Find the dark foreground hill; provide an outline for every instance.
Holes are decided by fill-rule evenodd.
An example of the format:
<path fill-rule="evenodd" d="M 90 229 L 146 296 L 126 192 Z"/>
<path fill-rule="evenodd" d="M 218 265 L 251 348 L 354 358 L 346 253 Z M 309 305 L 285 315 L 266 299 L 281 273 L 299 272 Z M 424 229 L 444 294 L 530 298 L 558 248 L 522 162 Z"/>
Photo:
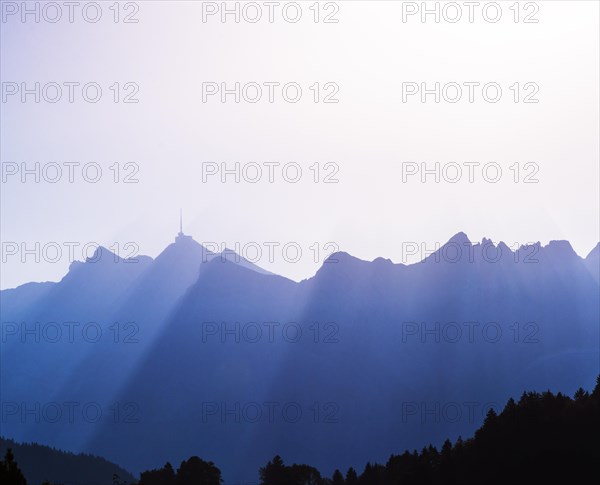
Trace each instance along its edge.
<path fill-rule="evenodd" d="M 419 452 L 415 451 L 391 456 L 385 465 L 367 463 L 362 474 L 358 475 L 352 467 L 344 475 L 337 469 L 331 479 L 322 478 L 317 468 L 306 465 L 285 465 L 278 455 L 260 470 L 261 485 L 298 485 L 302 484 L 329 485 L 379 485 L 506 484 L 576 484 L 596 483 L 597 467 L 600 462 L 600 395 L 600 376 L 595 387 L 592 395 L 580 388 L 572 398 L 562 394 L 530 392 L 523 393 L 517 403 L 511 398 L 499 415 L 491 408 L 483 424 L 470 439 L 463 441 L 460 437 L 453 445 L 448 439 L 439 451 L 430 445 Z"/>
<path fill-rule="evenodd" d="M 16 461 L 26 480 L 28 485 L 40 485 L 45 481 L 67 485 L 113 485 L 113 475 L 117 475 L 121 480 L 130 483 L 134 481 L 133 475 L 119 466 L 100 457 L 87 454 L 74 454 L 34 443 L 18 443 L 10 439 L 0 438 L 0 453 L 3 458 L 8 448 L 12 449 Z M 13 485 L 12 483 L 3 483 L 3 485 Z"/>
<path fill-rule="evenodd" d="M 511 398 L 499 414 L 490 408 L 483 424 L 472 437 L 464 441 L 459 437 L 454 444 L 447 439 L 440 450 L 431 445 L 421 450 L 390 456 L 386 464 L 367 463 L 360 475 L 351 466 L 345 474 L 336 469 L 331 478 L 323 477 L 318 469 L 306 464 L 285 465 L 279 454 L 257 471 L 262 485 L 414 485 L 539 484 L 595 483 L 597 464 L 600 460 L 600 444 L 596 438 L 600 433 L 600 375 L 591 394 L 579 388 L 572 398 L 559 392 L 524 392 L 518 402 Z M 38 445 L 20 445 L 11 440 L 2 440 L 0 449 L 13 448 L 16 464 L 10 452 L 0 464 L 0 481 L 6 485 L 26 485 L 16 465 L 22 467 L 29 484 L 41 483 L 43 477 L 51 477 L 55 483 L 70 484 L 131 483 L 133 477 L 125 471 L 101 458 L 85 455 L 73 455 Z M 138 485 L 221 485 L 221 470 L 214 464 L 193 456 L 175 469 L 168 461 L 164 467 L 143 472 Z"/>

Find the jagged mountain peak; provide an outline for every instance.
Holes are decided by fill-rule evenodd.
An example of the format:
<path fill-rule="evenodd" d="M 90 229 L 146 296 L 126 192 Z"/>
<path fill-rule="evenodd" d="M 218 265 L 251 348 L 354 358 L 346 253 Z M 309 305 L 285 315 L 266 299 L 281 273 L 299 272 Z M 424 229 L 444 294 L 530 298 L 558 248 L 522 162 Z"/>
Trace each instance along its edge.
<path fill-rule="evenodd" d="M 460 231 L 450 238 L 446 244 L 446 245 L 450 244 L 467 245 L 471 245 L 472 243 L 469 239 L 466 233 Z"/>

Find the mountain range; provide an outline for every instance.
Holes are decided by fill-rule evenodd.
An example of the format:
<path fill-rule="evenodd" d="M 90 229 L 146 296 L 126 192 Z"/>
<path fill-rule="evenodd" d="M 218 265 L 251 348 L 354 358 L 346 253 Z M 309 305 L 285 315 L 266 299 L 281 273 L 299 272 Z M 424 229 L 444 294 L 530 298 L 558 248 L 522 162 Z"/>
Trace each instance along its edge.
<path fill-rule="evenodd" d="M 502 408 L 510 396 L 532 388 L 574 392 L 581 383 L 592 387 L 599 370 L 599 315 L 600 245 L 582 259 L 565 240 L 525 246 L 513 251 L 505 243 L 473 243 L 460 232 L 422 262 L 406 265 L 379 258 L 369 263 L 342 252 L 331 255 L 313 277 L 299 283 L 268 272 L 240 257 L 215 255 L 189 237 L 181 235 L 156 258 L 138 257 L 136 262 L 121 259 L 103 247 L 85 262 L 74 262 L 60 283 L 31 283 L 0 292 L 2 328 L 1 356 L 2 434 L 20 441 L 36 441 L 62 448 L 97 454 L 138 473 L 168 460 L 175 464 L 193 454 L 218 463 L 227 481 L 256 481 L 256 469 L 277 453 L 292 462 L 311 463 L 329 475 L 333 465 L 344 469 L 368 461 L 384 461 L 391 453 L 472 433 L 482 422 L 489 407 Z"/>

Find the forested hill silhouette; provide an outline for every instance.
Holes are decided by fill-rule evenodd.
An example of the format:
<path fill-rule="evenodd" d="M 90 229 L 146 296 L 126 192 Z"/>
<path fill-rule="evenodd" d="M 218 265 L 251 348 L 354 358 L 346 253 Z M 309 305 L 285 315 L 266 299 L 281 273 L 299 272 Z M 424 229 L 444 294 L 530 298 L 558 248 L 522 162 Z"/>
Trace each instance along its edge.
<path fill-rule="evenodd" d="M 360 475 L 352 467 L 344 474 L 336 469 L 331 478 L 323 477 L 317 468 L 304 464 L 285 465 L 279 454 L 259 469 L 260 485 L 422 485 L 537 484 L 596 483 L 597 464 L 600 460 L 600 445 L 596 437 L 600 434 L 600 375 L 591 394 L 580 387 L 572 398 L 559 392 L 524 392 L 517 403 L 512 397 L 498 415 L 490 408 L 483 424 L 470 439 L 464 441 L 459 437 L 455 443 L 446 440 L 440 450 L 431 445 L 424 447 L 420 453 L 416 451 L 391 456 L 385 465 L 367 463 Z M 85 455 L 73 455 L 38 445 L 20 445 L 11 440 L 1 440 L 2 448 L 13 448 L 15 452 L 8 451 L 4 460 L 0 461 L 0 483 L 11 485 L 41 484 L 44 477 L 51 477 L 55 483 L 88 485 L 106 483 L 135 485 L 130 474 L 101 458 Z M 176 472 L 169 462 L 162 468 L 142 472 L 138 485 L 218 485 L 222 482 L 220 469 L 213 463 L 194 456 L 182 462 Z"/>
<path fill-rule="evenodd" d="M 439 451 L 431 444 L 420 451 L 405 452 L 401 455 L 391 455 L 386 465 L 367 463 L 360 476 L 352 467 L 344 475 L 337 469 L 331 479 L 323 478 L 316 468 L 306 465 L 285 465 L 278 455 L 259 471 L 261 485 L 386 485 L 499 484 L 578 484 L 597 483 L 597 467 L 600 460 L 600 375 L 591 394 L 580 388 L 572 398 L 560 393 L 542 392 L 524 392 L 517 403 L 511 398 L 499 415 L 490 409 L 483 424 L 475 433 L 474 437 L 464 441 L 460 438 L 453 444 L 447 439 Z"/>
<path fill-rule="evenodd" d="M 0 438 L 0 456 L 4 458 L 0 467 L 0 484 L 5 485 L 23 485 L 19 483 L 13 483 L 15 475 L 4 475 L 9 472 L 6 468 L 6 454 L 8 449 L 12 450 L 15 462 L 25 478 L 28 485 L 40 485 L 45 482 L 56 483 L 67 485 L 113 485 L 113 475 L 118 476 L 120 480 L 130 483 L 135 480 L 133 475 L 117 465 L 97 456 L 86 454 L 75 454 L 34 443 L 18 443 L 10 439 Z"/>
<path fill-rule="evenodd" d="M 221 485 L 222 481 L 221 476 L 221 471 L 216 467 L 214 463 L 205 461 L 196 456 L 192 456 L 188 460 L 184 460 L 176 471 L 168 461 L 163 468 L 142 472 L 139 485 Z"/>

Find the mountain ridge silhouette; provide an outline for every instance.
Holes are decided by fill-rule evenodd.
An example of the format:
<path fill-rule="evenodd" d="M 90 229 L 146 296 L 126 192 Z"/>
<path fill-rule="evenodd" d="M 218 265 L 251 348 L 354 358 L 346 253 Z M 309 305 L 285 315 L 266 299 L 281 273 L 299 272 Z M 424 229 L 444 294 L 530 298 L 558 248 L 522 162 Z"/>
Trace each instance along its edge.
<path fill-rule="evenodd" d="M 202 262 L 202 249 L 189 240 L 173 243 L 155 259 L 127 264 L 102 251 L 106 264 L 80 263 L 59 283 L 27 285 L 0 293 L 3 326 L 2 357 L 2 382 L 3 400 L 15 403 L 96 402 L 109 414 L 115 403 L 137 403 L 139 423 L 110 423 L 60 428 L 48 422 L 4 422 L 5 434 L 21 441 L 37 441 L 64 448 L 93 452 L 139 472 L 167 459 L 175 463 L 195 453 L 221 464 L 228 480 L 244 480 L 276 452 L 312 464 L 329 473 L 326 455 L 338 466 L 383 459 L 393 449 L 411 449 L 423 442 L 437 443 L 473 432 L 484 417 L 425 426 L 417 418 L 404 422 L 398 412 L 404 402 L 434 404 L 502 401 L 526 388 L 546 388 L 574 392 L 573 383 L 592 384 L 598 372 L 598 256 L 598 246 L 584 260 L 564 243 L 524 246 L 497 260 L 490 239 L 474 244 L 460 232 L 422 262 L 406 265 L 379 258 L 367 262 L 343 252 L 332 254 L 311 278 L 296 282 L 279 275 L 265 274 L 216 255 Z M 205 403 L 224 403 L 230 410 L 249 402 L 299 403 L 306 419 L 298 424 L 279 422 L 222 422 L 219 414 L 203 423 L 202 412 Z M 77 334 L 74 342 L 35 340 L 20 327 L 77 321 L 80 329 L 91 320 L 103 329 L 102 338 L 90 343 Z M 310 421 L 317 401 L 320 418 L 335 416 L 336 422 Z M 499 338 L 483 329 L 500 329 Z M 467 249 L 456 259 L 457 246 Z M 263 333 L 255 339 L 257 326 Z"/>

